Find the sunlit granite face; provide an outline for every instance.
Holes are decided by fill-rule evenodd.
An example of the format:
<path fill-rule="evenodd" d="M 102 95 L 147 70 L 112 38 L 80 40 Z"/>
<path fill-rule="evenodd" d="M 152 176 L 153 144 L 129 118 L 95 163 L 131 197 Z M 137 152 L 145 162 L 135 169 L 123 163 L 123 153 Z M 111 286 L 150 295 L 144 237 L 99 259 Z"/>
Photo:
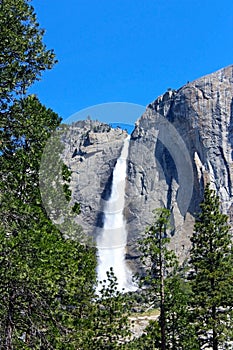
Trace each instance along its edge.
<path fill-rule="evenodd" d="M 124 216 L 126 220 L 128 233 L 126 257 L 132 268 L 139 269 L 139 255 L 137 249 L 137 240 L 151 222 L 153 218 L 152 210 L 165 206 L 171 210 L 171 246 L 182 260 L 187 258 L 195 215 L 199 210 L 199 204 L 202 198 L 205 184 L 209 182 L 219 195 L 223 211 L 229 215 L 231 221 L 233 216 L 232 195 L 233 165 L 232 160 L 233 138 L 233 66 L 230 66 L 189 83 L 177 90 L 170 90 L 156 99 L 153 103 L 149 104 L 144 114 L 137 120 L 135 128 L 131 136 L 127 161 L 127 175 L 126 179 Z M 72 176 L 70 185 L 72 190 L 72 200 L 81 203 L 81 213 L 78 218 L 79 222 L 83 227 L 84 232 L 95 236 L 97 229 L 103 227 L 103 203 L 109 198 L 111 191 L 113 169 L 121 152 L 127 133 L 120 129 L 114 129 L 95 121 L 86 120 L 73 126 L 64 140 L 65 148 L 63 156 L 72 171 Z"/>
<path fill-rule="evenodd" d="M 205 183 L 210 182 L 212 187 L 216 190 L 220 198 L 224 212 L 232 217 L 232 189 L 233 171 L 232 167 L 233 125 L 233 66 L 230 66 L 189 83 L 178 90 L 169 90 L 148 106 L 143 116 L 137 121 L 135 130 L 132 134 L 129 154 L 128 181 L 126 188 L 126 197 L 128 201 L 126 208 L 126 214 L 128 222 L 128 248 L 129 258 L 133 259 L 137 257 L 136 243 L 137 239 L 153 218 L 152 210 L 159 207 L 168 207 L 172 214 L 172 240 L 171 244 L 181 259 L 184 259 L 188 252 L 195 214 L 199 211 L 199 204 L 202 198 Z"/>

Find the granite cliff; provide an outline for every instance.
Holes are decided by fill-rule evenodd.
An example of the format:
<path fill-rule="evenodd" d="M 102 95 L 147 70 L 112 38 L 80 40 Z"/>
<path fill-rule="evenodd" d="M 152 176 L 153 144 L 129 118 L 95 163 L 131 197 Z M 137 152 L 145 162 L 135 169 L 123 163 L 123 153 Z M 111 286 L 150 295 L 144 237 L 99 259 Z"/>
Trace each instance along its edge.
<path fill-rule="evenodd" d="M 126 187 L 126 203 L 124 213 L 127 221 L 128 235 L 127 258 L 134 267 L 138 265 L 137 239 L 153 218 L 153 209 L 165 206 L 171 210 L 173 227 L 171 245 L 176 251 L 182 261 L 186 257 L 189 248 L 195 215 L 198 211 L 205 183 L 209 181 L 220 197 L 223 210 L 232 220 L 233 210 L 232 184 L 233 178 L 233 66 L 230 66 L 189 83 L 177 90 L 170 90 L 148 105 L 144 113 L 137 121 L 131 137 L 128 159 L 128 171 Z M 105 124 L 88 120 L 73 125 L 69 133 L 69 137 L 65 142 L 65 156 L 66 162 L 73 172 L 71 184 L 73 195 L 73 200 L 81 203 L 81 213 L 78 219 L 85 231 L 94 235 L 97 228 L 102 226 L 103 220 L 103 206 L 110 193 L 112 172 L 123 145 L 127 133 L 119 129 L 112 129 Z"/>
<path fill-rule="evenodd" d="M 72 190 L 72 201 L 80 203 L 81 212 L 77 219 L 77 223 L 81 225 L 84 231 L 88 236 L 95 237 L 98 228 L 103 227 L 103 210 L 105 202 L 109 198 L 111 191 L 111 186 L 113 170 L 122 148 L 124 141 L 127 136 L 127 132 L 119 128 L 113 129 L 109 125 L 93 120 L 88 119 L 74 123 L 68 129 L 64 135 L 63 140 L 65 148 L 64 147 L 63 158 L 66 164 L 72 172 L 71 181 L 69 185 Z"/>
<path fill-rule="evenodd" d="M 233 199 L 232 195 L 233 167 L 232 153 L 233 149 L 233 66 L 230 66 L 189 83 L 178 90 L 170 90 L 148 105 L 145 112 L 137 122 L 131 137 L 129 156 L 128 179 L 126 191 L 127 202 L 126 209 L 126 215 L 128 223 L 128 258 L 137 257 L 136 244 L 137 238 L 153 218 L 152 209 L 160 207 L 166 207 L 171 209 L 173 230 L 171 244 L 182 260 L 186 257 L 190 243 L 189 239 L 192 233 L 194 218 L 199 209 L 199 204 L 202 198 L 205 183 L 210 182 L 212 187 L 217 191 L 221 201 L 223 211 L 232 218 Z"/>

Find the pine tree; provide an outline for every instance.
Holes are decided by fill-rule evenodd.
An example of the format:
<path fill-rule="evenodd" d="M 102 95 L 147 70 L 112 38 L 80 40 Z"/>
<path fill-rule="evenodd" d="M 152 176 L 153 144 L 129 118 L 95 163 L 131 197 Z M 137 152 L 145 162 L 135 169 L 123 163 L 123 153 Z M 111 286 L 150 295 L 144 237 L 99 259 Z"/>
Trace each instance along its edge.
<path fill-rule="evenodd" d="M 53 50 L 47 50 L 43 42 L 44 30 L 40 28 L 33 7 L 30 5 L 28 0 L 2 0 L 0 3 L 0 68 L 0 105 L 1 111 L 5 111 L 18 95 L 21 97 L 25 95 L 27 89 L 34 81 L 39 79 L 42 71 L 52 68 L 55 62 L 55 56 Z"/>
<path fill-rule="evenodd" d="M 190 285 L 186 277 L 186 266 L 184 265 L 180 267 L 175 267 L 170 273 L 168 277 L 165 281 L 165 299 L 166 321 L 166 333 L 167 345 L 166 349 L 177 350 L 201 350 L 198 344 L 194 326 L 190 322 L 190 310 L 189 303 L 191 295 Z"/>
<path fill-rule="evenodd" d="M 63 349 L 76 349 L 81 342 L 83 332 L 85 328 L 85 319 L 89 314 L 88 305 L 91 305 L 91 300 L 93 296 L 93 281 L 95 277 L 95 256 L 77 242 L 64 239 L 59 231 L 41 214 L 27 208 L 28 213 L 35 216 L 35 220 L 30 219 L 30 228 L 21 228 L 16 235 L 8 236 L 1 229 L 0 253 L 1 257 L 0 264 L 0 348 L 6 350 L 14 348 L 20 348 L 59 349 L 62 343 Z"/>
<path fill-rule="evenodd" d="M 168 209 L 162 209 L 157 214 L 155 221 L 146 231 L 146 235 L 140 243 L 140 249 L 142 253 L 142 260 L 146 265 L 145 269 L 147 275 L 143 278 L 143 282 L 149 284 L 149 289 L 153 288 L 150 298 L 152 297 L 152 303 L 154 303 L 154 308 L 159 302 L 160 316 L 160 322 L 161 350 L 166 350 L 166 333 L 165 298 L 165 279 L 169 269 L 175 262 L 174 254 L 167 249 L 167 244 L 169 243 L 169 239 L 167 236 L 167 229 L 170 213 Z"/>
<path fill-rule="evenodd" d="M 7 114 L 8 118 L 2 133 L 4 137 L 1 145 L 0 164 L 1 181 L 0 186 L 0 229 L 1 233 L 0 248 L 0 348 L 8 350 L 15 348 L 25 348 L 58 349 L 62 345 L 63 349 L 75 349 L 79 346 L 89 313 L 88 307 L 91 303 L 94 292 L 95 271 L 96 261 L 94 249 L 90 249 L 80 244 L 77 240 L 65 239 L 60 231 L 49 220 L 42 204 L 39 186 L 39 172 L 41 156 L 45 145 L 52 132 L 59 124 L 59 118 L 55 113 L 41 105 L 37 98 L 32 95 L 14 103 Z M 63 166 L 63 180 L 67 180 L 69 173 Z"/>
<path fill-rule="evenodd" d="M 65 239 L 61 232 L 50 221 L 42 204 L 39 182 L 40 163 L 44 148 L 53 131 L 59 126 L 61 120 L 56 113 L 42 105 L 35 95 L 27 96 L 27 88 L 40 77 L 42 71 L 51 68 L 55 62 L 53 51 L 47 50 L 42 40 L 44 31 L 39 28 L 34 11 L 28 0 L 2 0 L 0 4 L 0 81 L 0 105 L 1 109 L 0 128 L 0 318 L 0 349 L 8 350 L 17 349 L 80 349 L 81 339 L 90 319 L 89 310 L 94 293 L 96 259 L 95 251 L 73 239 Z M 67 185 L 67 169 L 63 168 L 62 179 L 65 199 L 69 200 L 69 189 Z M 67 230 L 73 229 L 67 224 Z"/>
<path fill-rule="evenodd" d="M 129 296 L 121 292 L 117 289 L 117 279 L 113 272 L 112 268 L 109 269 L 111 270 L 106 272 L 107 277 L 105 281 L 101 281 L 102 287 L 99 291 L 98 296 L 96 296 L 95 301 L 92 306 L 89 330 L 82 346 L 83 349 L 98 350 L 104 350 L 123 349 L 125 341 L 130 334 L 129 327 L 129 306 L 130 308 Z"/>
<path fill-rule="evenodd" d="M 220 202 L 214 191 L 207 185 L 204 192 L 204 200 L 200 205 L 201 211 L 196 220 L 192 240 L 192 247 L 190 255 L 190 259 L 191 271 L 190 275 L 193 297 L 191 307 L 193 315 L 193 324 L 195 325 L 201 349 L 207 347 L 217 350 L 223 346 L 226 350 L 230 339 L 232 342 L 232 332 L 233 320 L 232 316 L 233 274 L 233 260 L 232 239 L 227 222 L 229 217 L 221 213 L 220 206 Z M 232 343 L 229 346 L 231 349 Z"/>
<path fill-rule="evenodd" d="M 142 285 L 146 286 L 147 299 L 151 307 L 155 308 L 159 307 L 160 313 L 159 322 L 154 321 L 146 328 L 145 333 L 141 338 L 136 341 L 137 345 L 139 349 L 150 349 L 154 348 L 165 349 L 188 349 L 193 350 L 198 348 L 196 347 L 194 330 L 189 326 L 188 315 L 188 310 L 189 290 L 187 282 L 182 276 L 180 272 L 178 261 L 173 251 L 168 249 L 168 243 L 170 242 L 169 233 L 169 223 L 170 211 L 166 209 L 161 209 L 156 212 L 155 220 L 151 226 L 147 229 L 145 235 L 140 242 L 140 249 L 142 253 L 142 260 L 145 271 L 145 276 L 141 279 Z"/>

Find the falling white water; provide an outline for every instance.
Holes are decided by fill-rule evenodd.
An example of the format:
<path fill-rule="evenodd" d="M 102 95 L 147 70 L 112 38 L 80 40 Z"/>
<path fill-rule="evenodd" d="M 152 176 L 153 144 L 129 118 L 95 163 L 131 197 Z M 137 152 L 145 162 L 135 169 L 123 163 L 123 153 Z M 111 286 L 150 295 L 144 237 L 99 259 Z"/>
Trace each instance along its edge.
<path fill-rule="evenodd" d="M 97 239 L 98 257 L 98 264 L 97 271 L 98 281 L 106 280 L 106 273 L 112 267 L 118 283 L 118 290 L 121 291 L 124 287 L 124 291 L 136 290 L 136 288 L 132 281 L 132 273 L 126 263 L 125 258 L 125 249 L 127 241 L 127 232 L 123 212 L 125 200 L 125 187 L 127 164 L 127 160 L 130 135 L 125 140 L 120 156 L 118 159 L 113 172 L 112 188 L 109 200 L 105 202 L 104 213 L 104 225 Z"/>

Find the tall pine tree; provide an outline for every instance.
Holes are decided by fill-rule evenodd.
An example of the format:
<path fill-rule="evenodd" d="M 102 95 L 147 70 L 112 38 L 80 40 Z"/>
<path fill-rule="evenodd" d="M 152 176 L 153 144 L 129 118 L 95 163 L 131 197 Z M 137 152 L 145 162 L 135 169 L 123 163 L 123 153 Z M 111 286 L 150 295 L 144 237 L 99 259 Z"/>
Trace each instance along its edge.
<path fill-rule="evenodd" d="M 169 226 L 170 212 L 167 208 L 156 211 L 155 220 L 152 224 L 146 231 L 145 235 L 140 242 L 140 249 L 142 253 L 142 258 L 145 274 L 141 279 L 142 283 L 146 288 L 147 300 L 153 308 L 159 308 L 160 313 L 159 322 L 152 322 L 149 327 L 145 330 L 145 334 L 138 340 L 135 343 L 139 349 L 145 349 L 160 348 L 161 350 L 170 349 L 179 349 L 192 350 L 197 349 L 195 339 L 193 328 L 189 326 L 188 317 L 188 309 L 189 291 L 187 283 L 180 273 L 179 264 L 174 252 L 168 248 L 168 243 L 170 242 L 169 233 Z"/>
<path fill-rule="evenodd" d="M 191 257 L 190 261 L 191 267 L 191 272 L 190 274 L 193 297 L 191 308 L 193 315 L 192 321 L 195 326 L 200 346 L 202 348 L 208 347 L 214 350 L 232 348 L 232 343 L 228 346 L 230 339 L 232 342 L 232 335 L 233 317 L 232 319 L 233 271 L 232 238 L 229 232 L 228 217 L 220 212 L 220 202 L 214 191 L 207 185 L 204 192 L 204 200 L 200 205 L 201 211 L 196 220 L 192 242 Z"/>

